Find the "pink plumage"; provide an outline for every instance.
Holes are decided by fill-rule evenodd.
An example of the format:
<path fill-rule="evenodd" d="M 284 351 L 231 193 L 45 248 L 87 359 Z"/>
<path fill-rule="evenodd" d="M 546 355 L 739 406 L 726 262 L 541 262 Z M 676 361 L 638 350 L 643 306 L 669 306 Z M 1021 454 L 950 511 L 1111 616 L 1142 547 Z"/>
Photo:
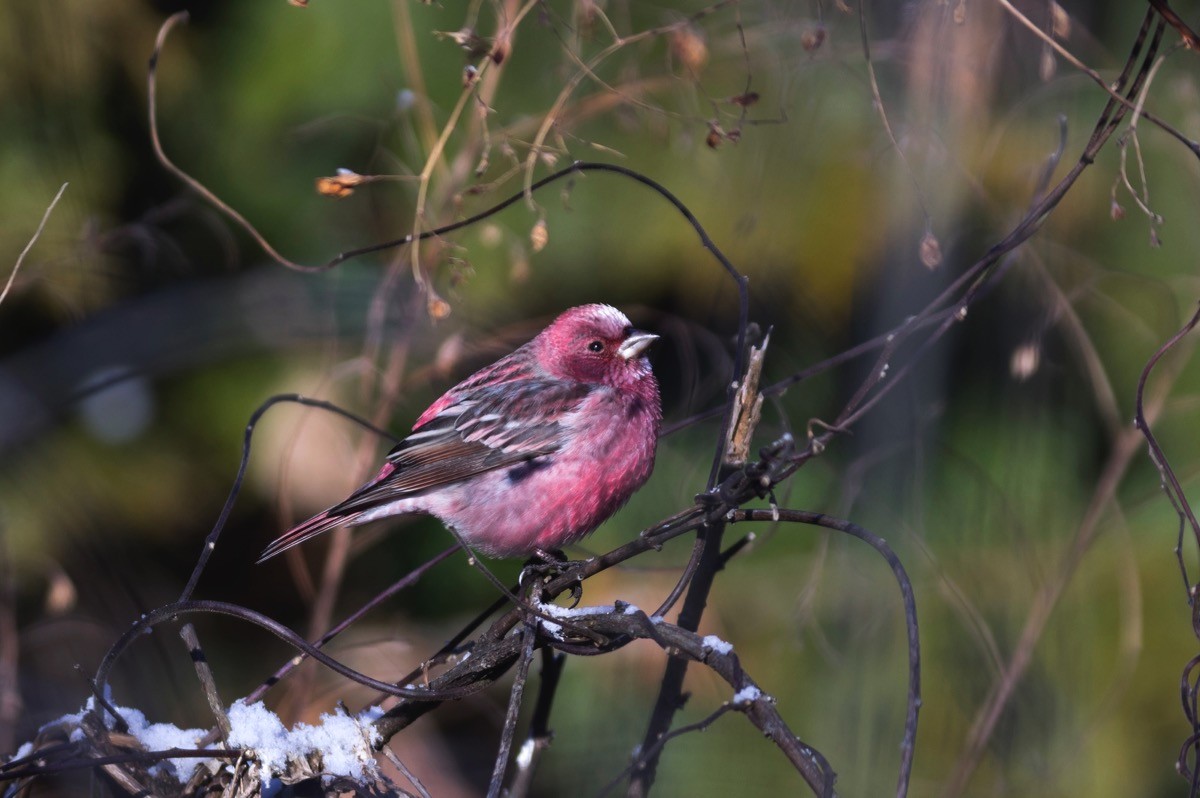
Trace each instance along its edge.
<path fill-rule="evenodd" d="M 531 341 L 447 391 L 418 418 L 410 435 L 391 450 L 377 475 L 342 502 L 286 531 L 263 551 L 260 562 L 328 530 L 401 514 L 422 513 L 438 517 L 480 553 L 494 557 L 515 557 L 560 548 L 585 537 L 624 504 L 648 478 L 653 468 L 661 411 L 660 392 L 644 352 L 657 337 L 634 329 L 625 315 L 611 306 L 596 304 L 568 309 Z"/>

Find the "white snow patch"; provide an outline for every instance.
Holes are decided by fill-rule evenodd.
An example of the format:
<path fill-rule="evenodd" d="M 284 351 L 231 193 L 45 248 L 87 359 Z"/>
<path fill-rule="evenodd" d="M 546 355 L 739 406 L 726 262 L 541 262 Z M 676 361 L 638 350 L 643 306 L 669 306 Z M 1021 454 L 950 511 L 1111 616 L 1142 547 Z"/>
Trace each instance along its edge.
<path fill-rule="evenodd" d="M 231 706 L 228 713 L 232 728 L 229 744 L 235 747 L 253 749 L 262 765 L 264 796 L 269 792 L 273 776 L 285 769 L 289 759 L 307 758 L 310 754 L 319 753 L 324 774 L 348 776 L 358 780 L 376 768 L 373 748 L 381 737 L 369 724 L 384 714 L 382 707 L 371 707 L 352 717 L 339 710 L 335 714 L 324 714 L 317 725 L 301 724 L 290 730 L 260 702 L 250 705 L 238 701 Z M 129 731 L 147 751 L 198 748 L 200 739 L 208 732 L 203 729 L 182 729 L 169 723 L 150 723 L 141 710 L 117 706 L 116 710 L 128 725 Z M 89 699 L 83 711 L 63 716 L 41 728 L 64 727 L 73 741 L 84 737 L 81 725 L 84 715 L 94 707 L 94 699 Z M 196 758 L 167 759 L 156 767 L 162 768 L 182 784 L 188 780 L 197 766 L 207 762 Z M 99 714 L 107 728 L 112 729 L 117 723 L 106 709 Z M 33 743 L 25 743 L 18 749 L 17 758 L 33 753 Z M 275 779 L 276 792 L 281 784 Z"/>
<path fill-rule="evenodd" d="M 733 649 L 733 645 L 714 635 L 706 635 L 702 641 L 703 648 L 707 650 L 711 650 L 719 654 L 729 654 Z"/>
<path fill-rule="evenodd" d="M 614 613 L 614 605 L 597 605 L 568 608 L 553 604 L 541 604 L 540 609 L 550 616 L 561 619 L 566 619 Z"/>
<path fill-rule="evenodd" d="M 374 705 L 361 710 L 356 717 L 359 721 L 365 724 L 372 723 L 382 717 L 386 712 L 382 706 Z"/>
<path fill-rule="evenodd" d="M 548 616 L 569 622 L 571 619 L 589 616 L 609 614 L 615 612 L 615 607 L 611 605 L 595 605 L 570 608 L 550 603 L 544 603 L 535 601 L 533 606 Z M 563 625 L 549 620 L 539 619 L 539 623 L 546 633 L 558 640 L 565 640 Z"/>
<path fill-rule="evenodd" d="M 762 694 L 758 687 L 751 685 L 747 685 L 735 693 L 732 700 L 732 704 L 736 704 L 750 703 L 760 698 Z"/>
<path fill-rule="evenodd" d="M 147 751 L 158 751 L 174 749 L 195 749 L 206 730 L 200 729 L 182 729 L 168 723 L 150 723 L 143 712 L 134 708 L 114 706 L 114 710 L 119 714 L 128 726 L 129 734 L 137 739 Z M 95 708 L 95 698 L 90 696 L 82 711 L 63 716 L 42 726 L 40 731 L 52 727 L 62 727 L 69 730 L 68 738 L 72 743 L 81 741 L 86 737 L 81 726 L 84 716 Z M 201 760 L 194 758 L 176 758 L 167 760 L 151 769 L 165 768 L 181 783 L 185 783 Z M 99 714 L 106 728 L 112 730 L 116 725 L 116 721 L 108 710 L 101 710 Z M 18 757 L 32 752 L 32 745 L 27 743 L 18 750 Z"/>
<path fill-rule="evenodd" d="M 557 640 L 564 641 L 563 629 L 560 624 L 542 619 L 539 619 L 538 622 L 542 629 L 549 635 Z"/>
<path fill-rule="evenodd" d="M 181 729 L 172 724 L 164 723 L 150 723 L 139 709 L 119 708 L 117 710 L 129 725 L 129 731 L 142 745 L 147 751 L 160 751 L 174 749 L 195 749 L 199 747 L 199 741 L 207 732 L 202 729 Z M 181 784 L 189 779 L 200 760 L 193 758 L 175 758 L 166 760 L 152 770 L 162 767 L 166 767 Z M 110 716 L 107 722 L 113 722 Z"/>
<path fill-rule="evenodd" d="M 322 714 L 319 725 L 299 724 L 291 730 L 286 729 L 278 717 L 261 702 L 249 705 L 237 700 L 230 708 L 228 714 L 233 729 L 229 739 L 230 745 L 254 750 L 262 766 L 262 778 L 265 786 L 275 774 L 284 770 L 289 759 L 300 759 L 314 753 L 320 753 L 323 774 L 341 775 L 360 780 L 366 771 L 375 771 L 373 746 L 379 739 L 378 733 L 367 724 L 381 712 L 374 707 L 353 718 L 339 709 L 335 714 Z"/>

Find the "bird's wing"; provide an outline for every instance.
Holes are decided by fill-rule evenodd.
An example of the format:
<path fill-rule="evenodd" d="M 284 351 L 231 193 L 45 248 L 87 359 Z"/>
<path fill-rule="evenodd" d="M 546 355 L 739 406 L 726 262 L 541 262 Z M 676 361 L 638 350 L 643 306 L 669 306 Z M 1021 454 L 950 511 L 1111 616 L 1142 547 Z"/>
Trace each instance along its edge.
<path fill-rule="evenodd" d="M 421 491 L 451 484 L 484 472 L 514 465 L 557 451 L 563 442 L 564 420 L 596 386 L 549 379 L 527 379 L 468 391 L 422 424 L 388 454 L 383 473 L 327 513 L 342 516 L 370 509 Z"/>

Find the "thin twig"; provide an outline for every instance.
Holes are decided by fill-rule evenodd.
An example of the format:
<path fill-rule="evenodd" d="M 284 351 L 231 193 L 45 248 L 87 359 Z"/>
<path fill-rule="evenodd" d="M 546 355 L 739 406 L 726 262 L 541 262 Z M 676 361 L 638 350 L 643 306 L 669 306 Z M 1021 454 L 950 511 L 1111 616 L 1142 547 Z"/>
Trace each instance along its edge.
<path fill-rule="evenodd" d="M 389 746 L 383 746 L 381 750 L 384 755 L 404 776 L 423 798 L 433 798 L 419 778 L 409 769 L 395 752 Z"/>
<path fill-rule="evenodd" d="M 45 210 L 41 219 L 33 235 L 22 250 L 15 263 L 3 290 L 0 290 L 0 304 L 6 298 L 14 283 L 20 268 L 25 258 L 39 238 L 50 216 L 69 184 L 64 182 Z"/>
<path fill-rule="evenodd" d="M 1085 64 L 1071 53 L 1064 46 L 1034 23 L 1008 0 L 994 0 L 1006 11 L 1047 45 L 1106 92 L 1112 101 L 1120 104 L 1129 110 L 1134 110 L 1134 102 L 1127 96 L 1123 96 L 1119 91 L 1120 81 L 1110 84 L 1101 77 L 1098 72 Z M 1176 128 L 1150 112 L 1142 112 L 1143 116 L 1189 149 L 1193 154 L 1200 158 L 1200 143 L 1192 140 Z M 1157 7 L 1162 0 L 1150 0 L 1150 5 Z"/>
<path fill-rule="evenodd" d="M 411 571 L 349 615 L 323 635 L 313 645 L 317 648 L 321 648 L 330 642 L 337 636 L 392 596 L 414 584 L 434 566 L 442 562 L 460 549 L 456 546 L 451 546 Z M 303 662 L 307 655 L 302 653 L 290 659 L 246 697 L 245 702 L 249 704 L 260 700 L 267 691 Z"/>
<path fill-rule="evenodd" d="M 490 798 L 498 798 L 503 788 L 505 774 L 519 718 L 521 703 L 537 636 L 533 627 L 526 627 L 521 634 L 524 642 L 510 694 L 509 702 L 487 795 Z"/>
<path fill-rule="evenodd" d="M 881 95 L 871 54 L 866 15 L 866 2 L 861 0 L 858 4 L 858 17 L 861 45 L 874 107 L 879 115 L 885 132 L 892 148 L 901 162 L 906 174 L 913 185 L 914 195 L 923 217 L 925 230 L 927 235 L 932 233 L 932 220 L 924 198 L 924 191 L 905 153 L 901 147 L 893 130 Z"/>
<path fill-rule="evenodd" d="M 548 648 L 542 648 L 542 667 L 539 682 L 539 689 L 530 723 L 528 735 L 515 761 L 516 769 L 507 794 L 509 798 L 523 798 L 529 793 L 540 756 L 549 746 L 553 736 L 549 726 L 549 716 L 566 660 L 566 655 Z"/>
<path fill-rule="evenodd" d="M 321 664 L 346 678 L 390 695 L 422 701 L 439 701 L 460 699 L 476 692 L 483 687 L 446 691 L 431 691 L 425 688 L 413 688 L 399 687 L 363 674 L 329 656 L 284 625 L 262 614 L 241 606 L 226 602 L 190 600 L 171 603 L 145 613 L 110 647 L 98 667 L 96 677 L 97 692 L 101 692 L 101 686 L 107 685 L 109 676 L 116 663 L 133 642 L 157 625 L 174 620 L 176 616 L 198 614 L 222 614 L 241 619 L 264 629 Z"/>
<path fill-rule="evenodd" d="M 643 766 L 648 758 L 659 756 L 667 743 L 679 737 L 689 733 L 705 731 L 722 716 L 730 711 L 735 707 L 730 703 L 726 702 L 704 718 L 699 721 L 676 728 L 658 738 L 648 750 L 638 750 L 628 766 L 609 781 L 597 794 L 597 798 L 602 798 L 614 789 L 622 781 L 632 773 Z"/>
<path fill-rule="evenodd" d="M 741 348 L 747 330 L 743 326 L 739 332 L 739 350 L 735 365 L 735 375 L 741 375 L 741 380 L 733 382 L 727 411 L 721 429 L 717 465 L 732 470 L 744 467 L 749 459 L 750 446 L 760 417 L 762 399 L 759 390 L 764 357 L 770 339 L 769 332 L 759 348 L 752 348 L 744 375 L 741 370 Z M 717 573 L 723 568 L 726 561 L 721 552 L 721 543 L 725 525 L 723 520 L 702 525 L 687 567 L 671 593 L 655 613 L 659 617 L 669 610 L 686 584 L 688 592 L 679 614 L 678 625 L 693 632 L 698 629 Z M 654 781 L 661 749 L 654 744 L 669 731 L 675 714 L 683 705 L 683 684 L 689 661 L 680 656 L 668 660 L 656 699 L 641 746 L 644 756 L 638 767 L 631 775 L 628 796 L 646 796 Z M 709 482 L 709 491 L 713 490 L 719 472 L 714 469 Z"/>
<path fill-rule="evenodd" d="M 190 598 L 215 548 L 239 495 L 249 462 L 253 434 L 257 424 L 268 410 L 277 404 L 291 402 L 327 410 L 343 417 L 395 443 L 399 440 L 390 433 L 351 413 L 325 401 L 306 398 L 298 394 L 281 394 L 270 397 L 259 406 L 250 417 L 244 434 L 243 449 L 238 470 L 225 503 L 212 530 L 206 538 L 196 564 L 179 600 L 184 602 Z"/>
<path fill-rule="evenodd" d="M 1135 427 L 1146 439 L 1151 459 L 1160 475 L 1161 485 L 1179 519 L 1178 536 L 1175 553 L 1177 558 L 1189 604 L 1194 603 L 1190 593 L 1192 586 L 1183 557 L 1183 541 L 1185 525 L 1191 528 L 1198 546 L 1200 546 L 1200 526 L 1179 480 L 1151 429 L 1151 425 L 1146 416 L 1144 404 L 1144 392 L 1150 374 L 1161 358 L 1174 347 L 1200 323 L 1200 309 L 1198 309 L 1186 324 L 1156 351 L 1147 362 L 1139 377 L 1136 390 Z"/>
<path fill-rule="evenodd" d="M 187 623 L 180 629 L 180 635 L 187 647 L 205 696 L 221 734 L 220 740 L 228 740 L 232 732 L 232 728 L 224 707 L 219 696 L 212 672 L 202 648 L 194 627 L 191 623 Z"/>

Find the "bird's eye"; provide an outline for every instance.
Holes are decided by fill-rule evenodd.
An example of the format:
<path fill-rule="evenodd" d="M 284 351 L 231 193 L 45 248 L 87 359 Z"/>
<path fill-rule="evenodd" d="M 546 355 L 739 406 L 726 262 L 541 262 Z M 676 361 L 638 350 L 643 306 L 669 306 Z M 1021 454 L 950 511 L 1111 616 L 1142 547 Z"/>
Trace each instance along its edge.
<path fill-rule="evenodd" d="M 603 343 L 598 340 L 593 340 L 587 345 L 587 349 L 591 352 L 596 353 L 603 351 L 604 347 Z"/>

